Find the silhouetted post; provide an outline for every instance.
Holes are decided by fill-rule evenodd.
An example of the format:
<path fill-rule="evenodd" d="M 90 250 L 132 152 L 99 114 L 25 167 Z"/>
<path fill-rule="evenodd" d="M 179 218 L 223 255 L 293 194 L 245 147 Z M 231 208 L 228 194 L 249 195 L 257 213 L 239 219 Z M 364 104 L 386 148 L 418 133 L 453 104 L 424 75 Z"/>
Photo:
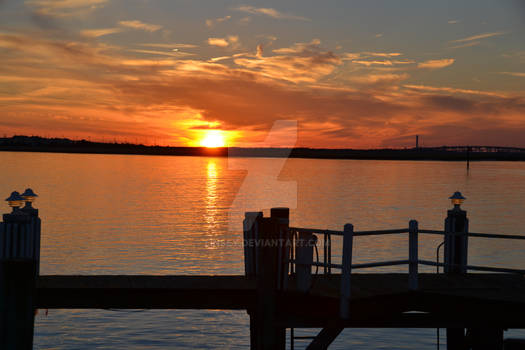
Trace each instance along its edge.
<path fill-rule="evenodd" d="M 296 253 L 296 272 L 297 286 L 298 290 L 305 293 L 309 291 L 312 283 L 312 278 L 311 274 L 312 269 L 314 244 L 316 244 L 317 237 L 309 232 L 299 231 L 298 239 L 296 241 L 295 251 Z"/>
<path fill-rule="evenodd" d="M 289 217 L 289 208 L 271 208 L 271 217 L 277 220 L 279 224 L 279 241 L 278 262 L 277 287 L 280 291 L 286 289 L 288 282 L 288 272 L 291 242 L 290 236 L 289 225 L 290 220 Z"/>
<path fill-rule="evenodd" d="M 418 290 L 418 222 L 415 220 L 411 220 L 409 223 L 409 290 Z"/>
<path fill-rule="evenodd" d="M 256 263 L 258 267 L 257 276 L 257 307 L 254 322 L 254 331 L 256 339 L 255 344 L 257 350 L 284 350 L 285 346 L 285 333 L 283 329 L 276 327 L 277 313 L 277 277 L 278 271 L 279 241 L 280 223 L 278 218 L 264 218 L 260 217 L 257 219 L 258 231 L 258 236 L 257 240 L 258 250 Z"/>
<path fill-rule="evenodd" d="M 256 247 L 257 229 L 257 219 L 263 216 L 263 212 L 246 212 L 244 222 L 243 220 L 244 250 L 245 276 L 250 278 L 255 277 L 256 273 Z"/>
<path fill-rule="evenodd" d="M 466 198 L 462 196 L 460 192 L 455 192 L 450 198 L 455 208 L 448 210 L 445 222 L 445 242 L 444 246 L 445 254 L 444 260 L 445 265 L 444 270 L 446 274 L 453 274 L 466 273 L 468 246 L 468 220 L 466 215 L 466 211 L 462 210 L 460 206 Z M 447 328 L 447 350 L 460 350 L 465 349 L 466 345 L 465 333 L 465 329 L 461 328 Z"/>
<path fill-rule="evenodd" d="M 276 287 L 278 295 L 288 287 L 288 272 L 291 243 L 289 226 L 290 218 L 290 212 L 289 208 L 282 207 L 280 208 L 271 208 L 271 218 L 277 222 L 278 228 L 278 246 L 275 248 L 278 249 L 277 264 L 277 276 L 276 274 L 277 282 Z M 286 328 L 280 328 L 276 327 L 276 335 L 278 342 L 278 346 L 285 348 L 286 338 Z"/>
<path fill-rule="evenodd" d="M 39 217 L 39 213 L 38 209 L 34 208 L 32 205 L 38 195 L 34 193 L 31 188 L 27 188 L 21 195 L 25 202 L 25 206 L 21 208 L 21 211 L 27 214 L 31 217 L 31 232 L 33 232 L 33 236 L 31 240 L 28 244 L 28 249 L 31 251 L 27 253 L 29 256 L 33 256 L 36 261 L 36 276 L 38 277 L 39 273 L 40 259 L 41 231 L 41 220 Z"/>
<path fill-rule="evenodd" d="M 340 317 L 344 319 L 348 319 L 350 314 L 350 307 L 351 285 L 351 270 L 352 258 L 353 240 L 354 228 L 352 224 L 345 224 L 344 228 L 343 237 L 343 246 L 342 263 L 341 288 L 340 311 Z"/>
<path fill-rule="evenodd" d="M 462 196 L 460 192 L 455 192 L 450 198 L 454 206 L 455 207 L 447 212 L 447 217 L 445 220 L 445 242 L 444 246 L 445 254 L 445 270 L 444 268 L 445 273 L 466 273 L 467 260 L 468 254 L 468 221 L 466 211 L 462 210 L 460 206 L 466 198 Z"/>
<path fill-rule="evenodd" d="M 13 192 L 7 200 L 13 209 L 12 213 L 3 215 L 3 220 L 0 224 L 0 350 L 32 349 L 34 324 L 34 294 L 38 265 L 40 235 L 39 226 L 38 212 L 19 209 L 25 199 L 17 192 Z"/>
<path fill-rule="evenodd" d="M 263 212 L 246 212 L 243 224 L 244 251 L 245 267 L 245 276 L 248 278 L 256 278 L 256 260 L 258 248 L 257 247 L 257 239 L 258 227 L 260 220 L 263 216 Z M 256 349 L 257 333 L 256 335 L 257 317 L 257 313 L 256 309 L 249 308 L 247 312 L 250 318 L 250 349 Z"/>

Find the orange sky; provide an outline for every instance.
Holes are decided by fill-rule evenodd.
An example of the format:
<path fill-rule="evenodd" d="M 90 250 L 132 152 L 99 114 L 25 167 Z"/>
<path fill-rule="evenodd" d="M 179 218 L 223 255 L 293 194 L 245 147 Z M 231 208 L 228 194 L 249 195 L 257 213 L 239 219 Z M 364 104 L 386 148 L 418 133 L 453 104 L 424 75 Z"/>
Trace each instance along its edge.
<path fill-rule="evenodd" d="M 276 1 L 264 8 L 236 2 L 191 5 L 185 1 L 159 2 L 102 0 L 18 1 L 2 0 L 0 4 L 0 123 L 3 135 L 24 134 L 170 145 L 199 145 L 210 130 L 219 130 L 229 146 L 249 146 L 263 140 L 276 120 L 297 120 L 297 146 L 366 148 L 413 146 L 414 135 L 419 134 L 422 145 L 463 144 L 487 144 L 525 147 L 525 52 L 523 19 L 514 5 L 494 7 L 488 3 L 470 2 L 481 9 L 476 13 L 453 7 L 426 8 L 410 1 L 400 2 L 400 9 L 368 8 L 359 2 L 343 16 L 339 7 L 329 2 L 323 8 L 312 3 L 289 2 L 283 10 Z M 283 131 L 283 145 L 287 142 Z"/>

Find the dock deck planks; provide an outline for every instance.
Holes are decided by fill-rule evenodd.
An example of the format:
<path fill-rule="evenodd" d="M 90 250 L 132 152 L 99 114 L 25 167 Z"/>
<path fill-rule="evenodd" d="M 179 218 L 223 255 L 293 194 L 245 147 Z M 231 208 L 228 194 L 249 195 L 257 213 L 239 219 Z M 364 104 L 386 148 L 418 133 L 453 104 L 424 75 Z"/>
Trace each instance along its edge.
<path fill-rule="evenodd" d="M 457 275 L 419 274 L 419 291 L 408 291 L 408 274 L 357 274 L 352 274 L 352 296 L 350 306 L 350 320 L 343 322 L 338 319 L 340 275 L 315 276 L 312 290 L 307 294 L 296 292 L 292 276 L 289 290 L 279 296 L 278 302 L 283 326 L 289 327 L 323 327 L 328 325 L 352 327 L 437 327 L 481 324 L 485 326 L 493 324 L 499 327 L 525 328 L 525 277 L 519 275 L 499 274 L 477 274 Z M 112 275 L 108 276 L 40 276 L 37 281 L 37 308 L 70 308 L 81 309 L 88 308 L 203 309 L 248 309 L 254 307 L 256 302 L 256 282 L 241 276 L 133 276 Z M 416 313 L 406 313 L 406 311 L 420 311 Z"/>

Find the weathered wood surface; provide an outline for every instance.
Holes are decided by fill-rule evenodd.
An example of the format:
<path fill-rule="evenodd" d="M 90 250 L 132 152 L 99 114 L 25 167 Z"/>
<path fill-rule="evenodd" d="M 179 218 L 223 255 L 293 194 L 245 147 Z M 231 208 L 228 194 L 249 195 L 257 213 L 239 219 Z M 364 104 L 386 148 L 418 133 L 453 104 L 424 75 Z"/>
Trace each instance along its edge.
<path fill-rule="evenodd" d="M 255 303 L 255 280 L 250 280 L 242 276 L 156 276 L 134 275 L 78 276 L 40 276 L 37 281 L 37 295 L 36 302 L 38 308 L 140 308 L 163 309 L 246 309 L 248 305 Z"/>
<path fill-rule="evenodd" d="M 408 290 L 408 274 L 357 274 L 352 274 L 352 288 L 350 304 L 350 319 L 343 321 L 339 319 L 340 275 L 322 276 L 313 276 L 313 288 L 307 295 L 294 290 L 294 277 L 289 280 L 289 291 L 278 296 L 279 323 L 287 327 L 323 327 L 327 325 L 351 327 L 404 327 L 487 326 L 494 325 L 511 328 L 525 328 L 525 276 L 501 274 L 472 274 L 452 276 L 431 274 L 419 274 L 419 289 L 415 291 Z M 243 309 L 254 308 L 256 301 L 256 281 L 242 276 L 41 276 L 37 281 L 37 296 L 36 301 L 38 308 L 119 308 L 186 309 Z M 407 313 L 407 311 L 420 311 L 417 313 Z"/>

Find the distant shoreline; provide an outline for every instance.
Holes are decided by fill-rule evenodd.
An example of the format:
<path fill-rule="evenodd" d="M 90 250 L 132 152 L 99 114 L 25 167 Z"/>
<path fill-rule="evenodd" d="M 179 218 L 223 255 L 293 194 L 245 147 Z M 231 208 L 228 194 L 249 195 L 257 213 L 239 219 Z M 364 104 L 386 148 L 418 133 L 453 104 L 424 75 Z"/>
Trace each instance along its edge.
<path fill-rule="evenodd" d="M 16 136 L 11 138 L 0 138 L 0 151 L 91 154 L 150 155 L 181 156 L 247 157 L 274 158 L 342 159 L 395 160 L 428 160 L 451 161 L 502 161 L 525 161 L 525 149 L 506 147 L 482 146 L 447 146 L 428 148 L 394 149 L 372 149 L 368 150 L 350 149 L 278 148 L 241 148 L 235 147 L 225 148 L 150 146 L 121 143 L 102 143 L 83 140 L 77 141 L 66 139 L 50 139 L 38 137 Z"/>

